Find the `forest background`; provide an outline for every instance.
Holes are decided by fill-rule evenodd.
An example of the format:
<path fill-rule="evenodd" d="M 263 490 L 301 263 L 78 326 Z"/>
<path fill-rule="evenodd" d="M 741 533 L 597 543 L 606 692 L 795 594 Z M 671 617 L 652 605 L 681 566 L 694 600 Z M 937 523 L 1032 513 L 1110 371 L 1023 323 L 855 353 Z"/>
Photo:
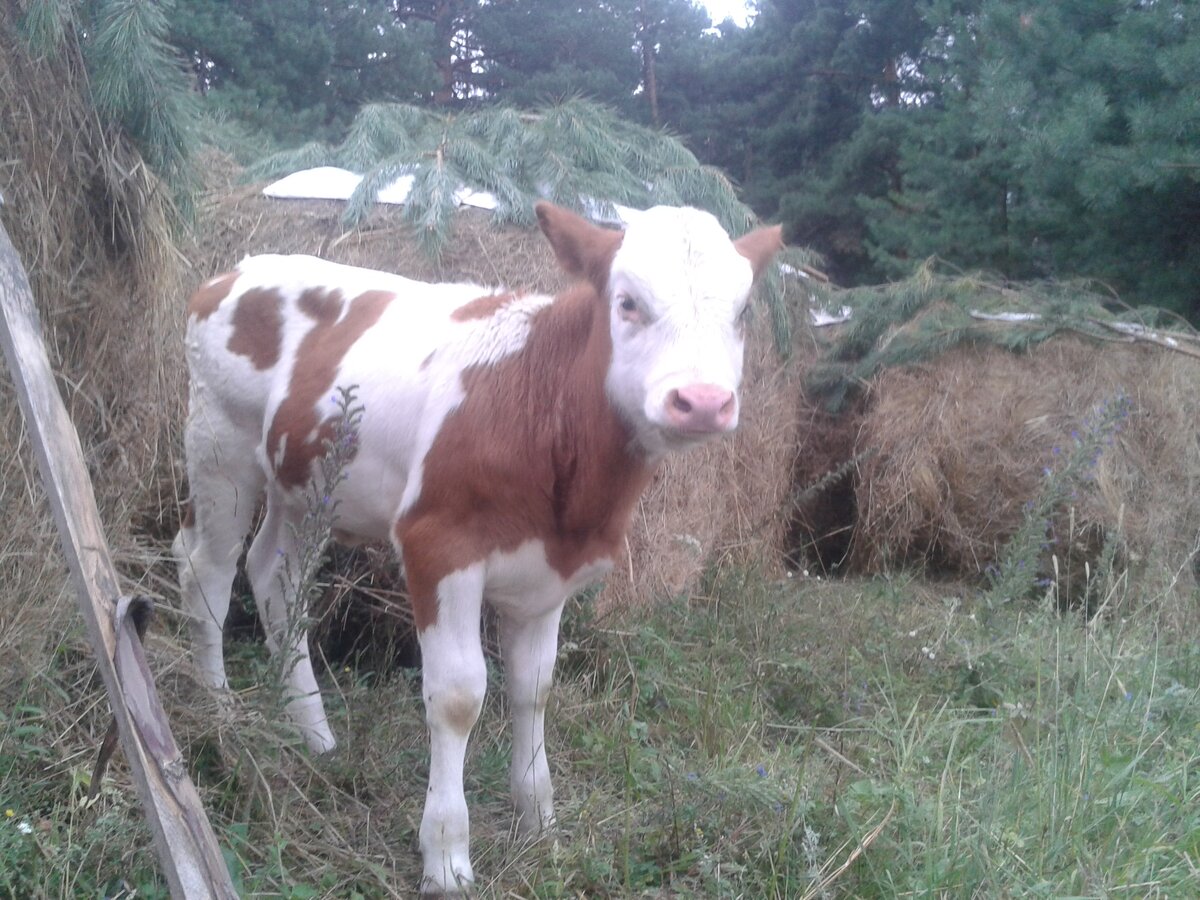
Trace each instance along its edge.
<path fill-rule="evenodd" d="M 1200 83 L 1200 46 L 1193 0 L 1062 0 L 1053 4 L 990 0 L 761 0 L 743 28 L 728 20 L 714 27 L 705 9 L 689 0 L 622 0 L 577 5 L 551 0 L 368 0 L 326 3 L 315 0 L 194 0 L 162 5 L 166 39 L 191 67 L 190 77 L 210 120 L 207 135 L 247 163 L 277 149 L 340 140 L 362 106 L 383 101 L 451 111 L 502 105 L 530 108 L 577 96 L 602 102 L 627 119 L 676 133 L 700 160 L 727 173 L 759 216 L 786 223 L 789 241 L 819 250 L 836 282 L 852 286 L 906 276 L 932 254 L 963 269 L 983 268 L 1013 279 L 1086 277 L 1096 279 L 1130 304 L 1149 304 L 1200 318 Z"/>

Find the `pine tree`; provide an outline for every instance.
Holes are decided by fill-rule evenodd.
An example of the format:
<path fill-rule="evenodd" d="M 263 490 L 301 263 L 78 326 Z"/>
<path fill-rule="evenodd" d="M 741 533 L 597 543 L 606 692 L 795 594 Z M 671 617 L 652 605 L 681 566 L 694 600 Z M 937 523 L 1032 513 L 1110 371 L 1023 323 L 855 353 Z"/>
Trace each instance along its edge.
<path fill-rule="evenodd" d="M 1110 282 L 1128 301 L 1165 306 L 1200 316 L 1200 106 L 1194 76 L 1200 57 L 1196 2 L 1127 3 L 1122 0 L 1074 0 L 1033 6 L 1011 0 L 982 0 L 971 5 L 941 0 L 927 12 L 936 36 L 921 64 L 937 86 L 937 100 L 915 114 L 901 144 L 903 188 L 870 208 L 870 227 L 879 262 L 897 274 L 933 252 L 964 266 L 986 265 L 1012 277 L 1089 275 Z"/>
<path fill-rule="evenodd" d="M 474 22 L 481 6 L 476 0 L 389 0 L 396 21 L 408 25 L 422 23 L 431 29 L 430 54 L 437 73 L 437 82 L 432 99 L 436 105 L 447 106 L 472 95 L 476 63 L 480 55 Z"/>
<path fill-rule="evenodd" d="M 471 83 L 475 91 L 473 99 L 531 107 L 576 96 L 604 103 L 631 118 L 659 126 L 660 57 L 700 41 L 709 23 L 707 15 L 690 0 L 610 0 L 602 4 L 567 5 L 555 0 L 494 0 L 479 4 L 470 17 L 475 54 Z"/>
<path fill-rule="evenodd" d="M 586 4 L 576 8 L 554 0 L 497 0 L 481 10 L 475 29 L 487 56 L 475 81 L 487 96 L 511 105 L 531 108 L 577 96 L 604 103 L 628 116 L 634 116 L 639 105 L 634 94 L 641 78 L 631 25 L 606 5 Z"/>
<path fill-rule="evenodd" d="M 390 0 L 361 0 L 330 4 L 309 0 L 191 0 L 176 7 L 171 17 L 171 38 L 192 64 L 196 85 L 205 96 L 207 110 L 233 118 L 245 127 L 287 144 L 330 137 L 344 129 L 362 103 L 387 98 L 417 101 L 433 96 L 435 85 L 429 29 L 401 27 L 396 21 Z"/>
<path fill-rule="evenodd" d="M 857 197 L 883 195 L 893 188 L 897 163 L 894 120 L 926 90 L 914 61 L 928 34 L 916 0 L 777 0 L 761 3 L 758 17 L 747 29 L 725 28 L 719 36 L 710 36 L 701 52 L 663 65 L 673 80 L 663 99 L 665 121 L 681 131 L 704 160 L 724 168 L 742 186 L 751 205 L 762 215 L 784 219 L 791 240 L 812 246 L 823 254 L 834 277 L 845 284 L 859 281 L 867 268 L 864 214 Z"/>

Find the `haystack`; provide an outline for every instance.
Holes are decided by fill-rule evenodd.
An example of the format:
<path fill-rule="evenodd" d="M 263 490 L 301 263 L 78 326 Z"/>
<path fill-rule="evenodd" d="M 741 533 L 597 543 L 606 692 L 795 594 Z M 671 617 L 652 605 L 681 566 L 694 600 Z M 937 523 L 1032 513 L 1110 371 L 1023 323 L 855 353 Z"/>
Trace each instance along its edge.
<path fill-rule="evenodd" d="M 16 14 L 9 8 L 0 21 L 0 216 L 30 277 L 51 362 L 59 376 L 59 386 L 80 436 L 102 511 L 119 560 L 130 545 L 132 519 L 148 526 L 159 508 L 172 505 L 172 435 L 181 415 L 183 395 L 177 348 L 182 333 L 175 305 L 181 281 L 172 235 L 170 200 L 130 144 L 101 123 L 90 103 L 87 79 L 76 43 L 67 41 L 56 53 L 34 58 L 16 32 Z M 39 636 L 61 635 L 73 607 L 56 536 L 9 381 L 0 378 L 0 439 L 4 442 L 0 492 L 6 565 L 0 589 L 9 599 L 0 631 L 16 636 L 21 621 L 31 622 Z M 28 664 L 37 665 L 36 639 L 25 646 Z"/>
<path fill-rule="evenodd" d="M 872 378 L 856 408 L 831 416 L 812 398 L 801 402 L 808 415 L 823 420 L 824 428 L 810 454 L 802 443 L 798 453 L 797 486 L 804 494 L 793 535 L 799 551 L 860 573 L 880 573 L 903 568 L 958 577 L 978 577 L 994 567 L 1050 479 L 1062 477 L 1066 458 L 1079 441 L 1099 439 L 1099 457 L 1072 476 L 1064 501 L 1048 520 L 1040 566 L 1049 575 L 1054 559 L 1078 581 L 1085 565 L 1094 573 L 1104 553 L 1115 554 L 1121 564 L 1153 568 L 1172 578 L 1190 572 L 1200 539 L 1200 449 L 1195 422 L 1200 421 L 1200 360 L 1155 346 L 1058 336 L 1018 354 L 995 346 L 961 345 L 924 362 L 885 369 Z M 1128 403 L 1128 414 L 1109 434 L 1089 434 L 1101 410 L 1114 403 Z"/>
<path fill-rule="evenodd" d="M 773 346 L 765 308 L 752 324 L 746 359 L 743 423 L 735 438 L 676 457 L 665 465 L 636 512 L 627 550 L 596 602 L 598 610 L 611 610 L 693 589 L 706 568 L 730 559 L 749 564 L 777 565 L 784 540 L 784 520 L 777 515 L 790 490 L 790 464 L 798 425 L 793 397 L 798 383 L 792 367 L 780 360 Z M 335 201 L 270 199 L 261 195 L 261 186 L 228 186 L 215 192 L 205 204 L 197 267 L 206 272 L 223 271 L 247 254 L 267 252 L 312 254 L 340 262 L 385 270 L 424 280 L 470 281 L 487 286 L 520 286 L 552 293 L 566 282 L 546 241 L 537 229 L 493 226 L 487 213 L 463 208 L 455 216 L 455 231 L 440 260 L 433 261 L 419 248 L 398 207 L 379 206 L 365 223 L 348 233 L 340 222 L 344 204 Z M 352 575 L 335 576 L 336 596 L 327 595 L 322 605 L 343 623 L 334 627 L 354 642 L 358 626 L 343 621 L 361 622 L 361 604 L 369 605 L 368 621 L 375 626 L 407 618 L 407 606 L 377 550 L 351 556 Z M 344 594 L 355 593 L 355 604 L 346 605 Z"/>

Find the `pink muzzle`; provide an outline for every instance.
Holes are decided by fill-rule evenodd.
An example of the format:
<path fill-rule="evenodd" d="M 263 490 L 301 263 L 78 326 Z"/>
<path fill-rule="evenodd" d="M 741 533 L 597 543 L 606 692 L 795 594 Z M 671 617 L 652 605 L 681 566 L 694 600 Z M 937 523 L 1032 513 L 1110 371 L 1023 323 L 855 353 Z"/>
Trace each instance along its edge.
<path fill-rule="evenodd" d="M 716 385 L 697 383 L 669 391 L 665 401 L 666 420 L 673 428 L 683 433 L 699 435 L 716 434 L 730 430 L 735 420 L 737 409 L 737 398 L 734 392 Z"/>

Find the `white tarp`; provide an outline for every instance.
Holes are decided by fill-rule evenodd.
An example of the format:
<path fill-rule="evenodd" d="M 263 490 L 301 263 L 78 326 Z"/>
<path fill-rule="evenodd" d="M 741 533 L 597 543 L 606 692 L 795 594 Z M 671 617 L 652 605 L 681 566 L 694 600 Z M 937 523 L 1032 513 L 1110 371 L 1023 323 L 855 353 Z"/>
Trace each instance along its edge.
<path fill-rule="evenodd" d="M 283 199 L 318 199 L 347 200 L 359 186 L 364 176 L 339 167 L 323 166 L 293 173 L 265 187 L 262 192 L 266 196 Z M 403 175 L 377 192 L 376 202 L 401 205 L 406 201 L 411 191 L 414 179 L 412 175 Z M 456 204 L 494 211 L 498 203 L 492 194 L 461 187 L 455 192 Z"/>
<path fill-rule="evenodd" d="M 281 199 L 316 199 L 347 200 L 359 186 L 364 176 L 339 167 L 325 166 L 295 172 L 263 188 L 263 195 Z M 603 204 L 591 198 L 583 198 L 584 207 L 589 217 L 596 221 L 617 224 L 628 223 L 638 210 L 612 203 L 616 216 L 604 214 Z M 412 175 L 403 175 L 377 192 L 376 202 L 401 205 L 408 199 L 414 180 Z M 498 202 L 495 196 L 485 191 L 477 191 L 461 185 L 455 192 L 455 200 L 458 205 L 490 210 L 496 209 Z"/>

